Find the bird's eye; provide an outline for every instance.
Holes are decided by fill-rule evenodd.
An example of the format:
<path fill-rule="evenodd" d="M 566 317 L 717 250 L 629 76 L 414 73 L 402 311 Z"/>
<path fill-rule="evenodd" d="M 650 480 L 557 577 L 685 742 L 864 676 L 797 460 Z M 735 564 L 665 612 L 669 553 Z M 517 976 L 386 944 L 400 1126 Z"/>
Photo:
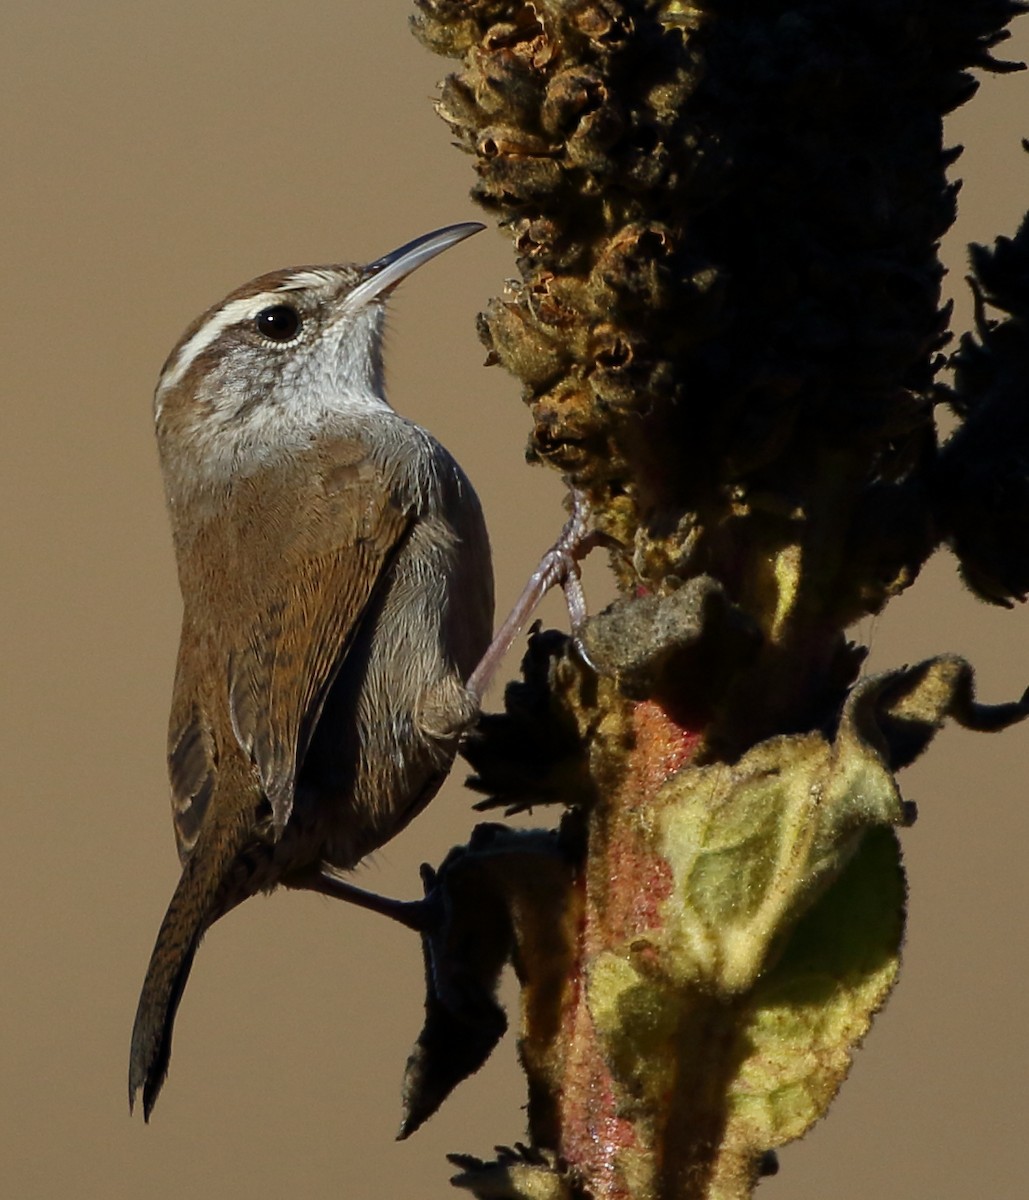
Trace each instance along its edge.
<path fill-rule="evenodd" d="M 267 308 L 258 313 L 254 320 L 257 331 L 265 337 L 273 341 L 283 343 L 293 340 L 299 333 L 301 326 L 301 317 L 294 307 L 286 304 L 279 304 Z"/>

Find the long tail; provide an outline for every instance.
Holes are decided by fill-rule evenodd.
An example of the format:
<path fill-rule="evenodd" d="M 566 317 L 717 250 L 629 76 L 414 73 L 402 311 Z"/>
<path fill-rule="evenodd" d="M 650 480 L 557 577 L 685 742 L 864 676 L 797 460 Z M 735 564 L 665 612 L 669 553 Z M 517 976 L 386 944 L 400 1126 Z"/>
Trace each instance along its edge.
<path fill-rule="evenodd" d="M 128 1084 L 130 1113 L 138 1093 L 142 1089 L 144 1118 L 148 1120 L 165 1079 L 169 1063 L 174 1019 L 200 940 L 208 927 L 244 896 L 226 897 L 225 888 L 231 867 L 251 832 L 241 813 L 222 824 L 216 821 L 204 829 L 185 866 L 160 928 L 141 991 L 132 1034 Z"/>

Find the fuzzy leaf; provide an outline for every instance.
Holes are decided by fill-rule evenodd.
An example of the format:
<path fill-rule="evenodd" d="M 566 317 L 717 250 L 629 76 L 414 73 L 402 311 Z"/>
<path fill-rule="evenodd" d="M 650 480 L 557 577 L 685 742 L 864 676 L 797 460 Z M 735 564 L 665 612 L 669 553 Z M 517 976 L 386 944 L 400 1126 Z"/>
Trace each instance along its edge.
<path fill-rule="evenodd" d="M 756 984 L 746 1000 L 748 1013 L 736 1036 L 748 1049 L 730 1090 L 726 1147 L 759 1152 L 799 1137 L 822 1116 L 848 1072 L 853 1054 L 897 978 L 904 919 L 905 886 L 898 842 L 892 829 L 870 832 L 840 878 L 798 924 L 781 959 Z"/>
<path fill-rule="evenodd" d="M 666 904 L 663 937 L 664 965 L 672 980 L 683 986 L 698 985 L 729 995 L 748 989 L 764 968 L 770 952 L 812 901 L 837 876 L 856 849 L 864 828 L 903 821 L 903 805 L 892 775 L 879 753 L 854 728 L 854 714 L 867 686 L 856 690 L 834 744 L 817 734 L 776 737 L 759 744 L 732 766 L 720 764 L 684 770 L 669 781 L 660 797 L 661 850 L 672 869 L 675 886 Z"/>

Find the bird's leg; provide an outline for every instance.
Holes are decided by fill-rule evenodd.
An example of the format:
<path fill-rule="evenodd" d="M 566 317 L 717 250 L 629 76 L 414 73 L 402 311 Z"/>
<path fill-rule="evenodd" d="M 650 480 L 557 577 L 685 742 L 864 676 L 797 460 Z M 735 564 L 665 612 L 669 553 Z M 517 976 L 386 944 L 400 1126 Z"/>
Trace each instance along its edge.
<path fill-rule="evenodd" d="M 564 593 L 573 636 L 577 634 L 588 614 L 580 576 L 580 563 L 594 547 L 607 541 L 604 535 L 589 529 L 590 504 L 581 492 L 572 490 L 572 512 L 557 541 L 545 554 L 466 684 L 467 689 L 481 702 L 502 660 L 546 593 L 556 584 L 560 584 Z"/>
<path fill-rule="evenodd" d="M 387 898 L 359 887 L 340 876 L 331 868 L 323 864 L 320 869 L 304 880 L 302 887 L 327 896 L 333 897 L 380 914 L 420 933 L 428 932 L 436 923 L 438 915 L 431 896 L 415 901 L 404 901 Z"/>

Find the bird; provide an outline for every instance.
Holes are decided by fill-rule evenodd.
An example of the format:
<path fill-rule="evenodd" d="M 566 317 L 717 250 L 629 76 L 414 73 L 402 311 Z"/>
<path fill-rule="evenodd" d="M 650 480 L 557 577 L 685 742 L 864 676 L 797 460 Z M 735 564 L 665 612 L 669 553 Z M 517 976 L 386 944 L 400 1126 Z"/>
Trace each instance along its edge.
<path fill-rule="evenodd" d="M 421 265 L 484 227 L 472 221 L 435 230 L 364 266 L 349 264 L 292 268 L 260 276 L 209 309 L 187 329 L 162 368 L 154 399 L 156 434 L 184 606 L 169 725 L 168 760 L 174 828 L 182 869 L 148 964 L 132 1032 L 129 1074 L 130 1112 L 140 1092 L 147 1121 L 167 1075 L 175 1015 L 200 941 L 211 924 L 253 895 L 282 886 L 340 896 L 395 915 L 396 902 L 370 897 L 345 880 L 345 873 L 402 829 L 432 799 L 452 765 L 460 737 L 477 716 L 484 677 L 468 683 L 490 644 L 494 602 L 490 544 L 479 500 L 459 464 L 429 433 L 391 408 L 384 388 L 383 337 L 386 301 L 398 283 Z"/>

